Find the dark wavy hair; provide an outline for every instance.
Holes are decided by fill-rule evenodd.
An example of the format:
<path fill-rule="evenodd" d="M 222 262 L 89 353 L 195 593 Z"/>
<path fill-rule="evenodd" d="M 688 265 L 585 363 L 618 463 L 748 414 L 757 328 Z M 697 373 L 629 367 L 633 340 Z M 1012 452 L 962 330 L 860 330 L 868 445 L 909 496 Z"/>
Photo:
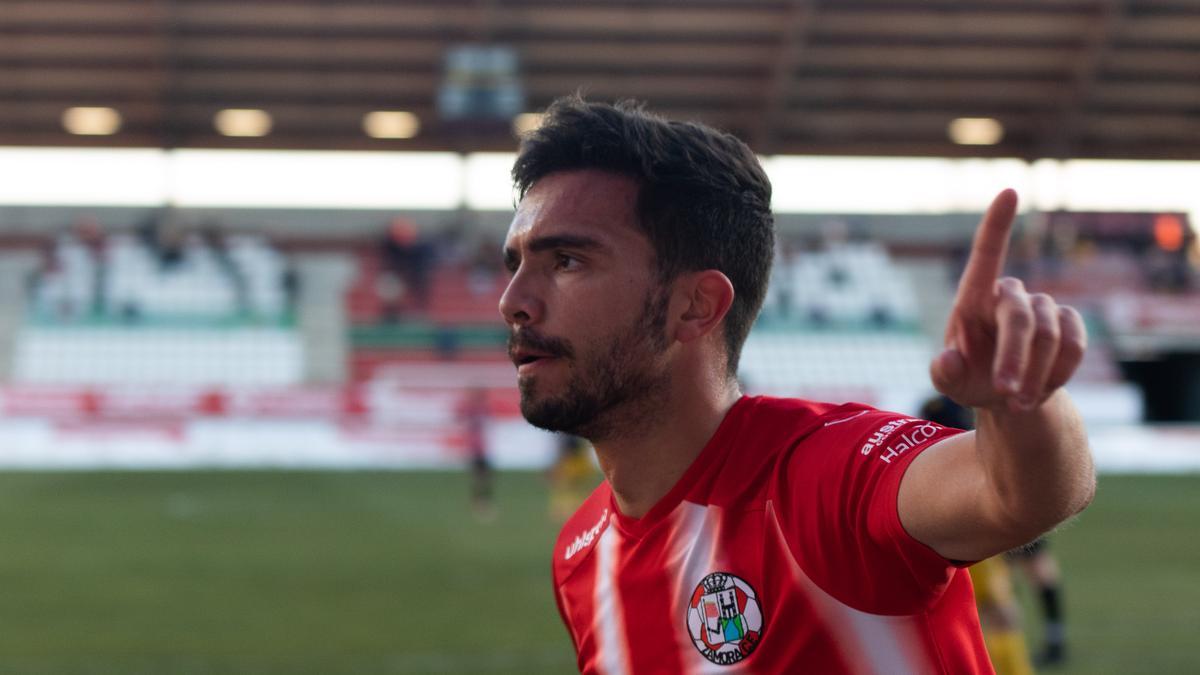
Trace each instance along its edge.
<path fill-rule="evenodd" d="M 773 259 L 774 221 L 770 208 L 771 185 L 756 156 L 747 145 L 732 135 L 698 123 L 669 120 L 646 111 L 639 102 L 627 101 L 611 104 L 586 101 L 577 95 L 558 99 L 548 107 L 539 128 L 525 135 L 511 173 L 521 199 L 539 179 L 555 172 L 596 168 L 628 176 L 639 182 L 636 210 L 639 225 L 653 245 L 661 284 L 669 283 L 682 273 L 711 269 L 724 273 L 731 280 L 736 296 L 724 323 L 728 374 L 735 377 L 742 346 L 763 303 Z"/>

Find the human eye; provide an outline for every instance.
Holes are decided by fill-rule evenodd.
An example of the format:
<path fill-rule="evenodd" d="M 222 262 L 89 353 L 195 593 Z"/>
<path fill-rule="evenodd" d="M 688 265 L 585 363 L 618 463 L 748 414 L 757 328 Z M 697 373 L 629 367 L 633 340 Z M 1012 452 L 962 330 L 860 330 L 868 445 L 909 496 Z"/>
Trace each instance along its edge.
<path fill-rule="evenodd" d="M 554 263 L 555 269 L 568 271 L 576 269 L 580 264 L 580 260 L 577 258 L 567 253 L 559 252 L 554 255 Z"/>
<path fill-rule="evenodd" d="M 515 275 L 520 265 L 520 259 L 514 254 L 506 253 L 503 261 L 504 267 L 510 276 Z"/>

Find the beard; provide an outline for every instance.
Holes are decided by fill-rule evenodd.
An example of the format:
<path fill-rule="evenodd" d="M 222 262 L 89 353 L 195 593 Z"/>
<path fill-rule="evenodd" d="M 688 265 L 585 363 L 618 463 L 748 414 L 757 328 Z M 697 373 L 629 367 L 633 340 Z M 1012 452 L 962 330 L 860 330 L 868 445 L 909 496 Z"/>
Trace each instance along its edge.
<path fill-rule="evenodd" d="M 580 354 L 569 341 L 530 334 L 510 337 L 509 350 L 519 343 L 563 359 L 568 367 L 568 380 L 565 391 L 558 396 L 537 395 L 535 377 L 518 380 L 521 412 L 528 422 L 545 430 L 568 433 L 586 438 L 594 443 L 620 436 L 626 430 L 638 428 L 651 417 L 668 390 L 669 375 L 658 359 L 668 346 L 665 330 L 669 294 L 663 289 L 648 296 L 641 314 L 627 330 L 612 337 L 586 354 Z"/>

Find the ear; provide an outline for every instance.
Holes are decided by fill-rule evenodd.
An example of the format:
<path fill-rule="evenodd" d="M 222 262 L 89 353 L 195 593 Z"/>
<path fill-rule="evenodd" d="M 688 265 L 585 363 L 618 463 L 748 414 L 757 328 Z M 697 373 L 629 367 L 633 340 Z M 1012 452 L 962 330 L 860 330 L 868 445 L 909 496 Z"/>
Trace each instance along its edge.
<path fill-rule="evenodd" d="M 731 281 L 721 272 L 711 269 L 684 275 L 679 279 L 676 287 L 675 298 L 682 306 L 675 329 L 675 338 L 679 341 L 685 343 L 701 338 L 713 332 L 722 322 L 732 305 L 735 295 Z"/>

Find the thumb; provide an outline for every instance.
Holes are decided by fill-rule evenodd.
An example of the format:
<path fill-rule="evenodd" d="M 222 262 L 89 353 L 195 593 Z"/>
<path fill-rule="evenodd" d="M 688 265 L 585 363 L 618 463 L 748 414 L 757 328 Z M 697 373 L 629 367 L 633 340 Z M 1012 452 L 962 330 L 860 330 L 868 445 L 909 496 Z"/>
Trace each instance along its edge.
<path fill-rule="evenodd" d="M 930 374 L 932 383 L 937 391 L 952 398 L 963 385 L 963 379 L 966 374 L 966 363 L 964 358 L 958 350 L 953 348 L 947 348 L 934 358 L 930 366 Z"/>

